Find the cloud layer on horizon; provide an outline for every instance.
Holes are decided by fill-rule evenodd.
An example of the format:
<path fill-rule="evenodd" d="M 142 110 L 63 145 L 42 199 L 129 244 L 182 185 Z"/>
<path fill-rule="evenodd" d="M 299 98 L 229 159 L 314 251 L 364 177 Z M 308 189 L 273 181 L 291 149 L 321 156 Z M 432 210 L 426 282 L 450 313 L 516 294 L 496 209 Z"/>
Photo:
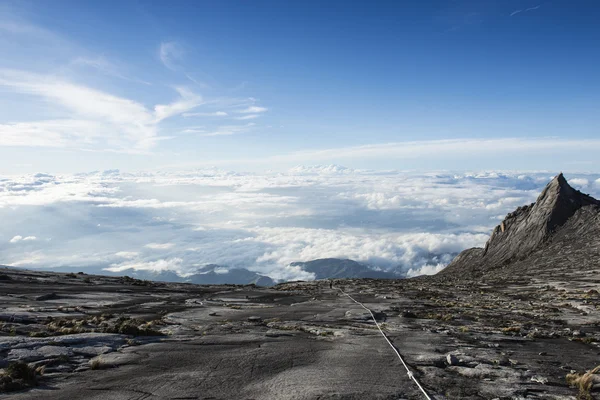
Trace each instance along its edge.
<path fill-rule="evenodd" d="M 60 267 L 91 268 L 121 271 L 129 268 L 158 270 L 171 269 L 185 275 L 206 264 L 248 268 L 278 279 L 311 279 L 310 275 L 288 265 L 292 262 L 330 257 L 354 259 L 384 269 L 396 269 L 410 276 L 438 271 L 463 249 L 484 244 L 491 229 L 509 212 L 518 206 L 533 202 L 553 173 L 504 173 L 492 172 L 459 174 L 445 173 L 418 174 L 393 171 L 363 171 L 334 166 L 293 168 L 286 173 L 244 174 L 214 169 L 131 174 L 109 171 L 86 174 L 56 176 L 40 174 L 0 178 L 0 216 L 5 222 L 0 228 L 0 264 L 28 267 L 55 268 Z M 600 198 L 600 174 L 566 175 L 573 186 Z"/>

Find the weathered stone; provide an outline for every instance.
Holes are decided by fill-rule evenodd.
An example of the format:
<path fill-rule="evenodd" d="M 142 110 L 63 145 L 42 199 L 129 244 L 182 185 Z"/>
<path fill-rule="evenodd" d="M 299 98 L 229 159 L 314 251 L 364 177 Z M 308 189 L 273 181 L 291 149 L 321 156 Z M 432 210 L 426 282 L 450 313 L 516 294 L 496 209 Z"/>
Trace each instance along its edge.
<path fill-rule="evenodd" d="M 115 350 L 113 347 L 105 346 L 76 346 L 72 347 L 73 354 L 78 354 L 86 356 L 95 356 L 108 353 Z"/>
<path fill-rule="evenodd" d="M 49 293 L 47 294 L 42 295 L 35 297 L 34 301 L 35 300 L 38 301 L 55 300 L 61 298 L 55 293 Z"/>
<path fill-rule="evenodd" d="M 536 382 L 544 385 L 548 383 L 548 378 L 540 376 L 534 376 L 529 379 L 533 382 Z"/>
<path fill-rule="evenodd" d="M 495 361 L 497 364 L 501 366 L 510 366 L 511 364 L 511 363 L 508 357 L 504 356 Z"/>
<path fill-rule="evenodd" d="M 453 366 L 459 365 L 459 359 L 453 354 L 448 354 L 446 357 L 446 361 L 448 365 Z"/>
<path fill-rule="evenodd" d="M 37 351 L 44 355 L 46 357 L 70 356 L 73 354 L 73 350 L 67 347 L 63 346 L 42 346 L 37 349 Z"/>
<path fill-rule="evenodd" d="M 36 350 L 32 349 L 14 349 L 10 350 L 6 358 L 9 361 L 17 361 L 30 362 L 40 360 L 46 357 L 45 355 Z"/>

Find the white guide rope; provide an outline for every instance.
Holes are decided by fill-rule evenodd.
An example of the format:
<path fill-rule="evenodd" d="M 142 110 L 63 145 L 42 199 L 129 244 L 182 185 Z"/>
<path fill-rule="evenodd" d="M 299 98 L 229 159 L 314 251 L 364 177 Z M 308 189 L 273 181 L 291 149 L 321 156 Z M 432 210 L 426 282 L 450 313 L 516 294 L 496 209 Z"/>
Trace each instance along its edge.
<path fill-rule="evenodd" d="M 408 367 L 403 358 L 397 349 L 388 338 L 381 328 L 374 315 L 372 311 L 361 303 L 354 299 L 353 297 L 346 293 L 340 288 L 336 288 L 343 294 L 370 313 L 372 319 L 376 325 L 379 331 L 389 345 L 394 351 L 400 360 L 407 372 L 408 377 L 413 380 L 424 395 L 427 400 L 432 400 L 425 390 L 418 381 L 412 372 Z"/>

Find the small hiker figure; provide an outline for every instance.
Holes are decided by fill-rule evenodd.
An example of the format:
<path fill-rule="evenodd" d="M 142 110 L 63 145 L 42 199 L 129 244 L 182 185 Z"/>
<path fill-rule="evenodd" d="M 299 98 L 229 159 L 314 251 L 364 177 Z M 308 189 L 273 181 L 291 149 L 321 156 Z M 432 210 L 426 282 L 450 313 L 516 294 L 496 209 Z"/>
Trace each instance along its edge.
<path fill-rule="evenodd" d="M 332 289 L 333 287 L 333 282 L 331 279 L 329 282 L 329 288 Z"/>

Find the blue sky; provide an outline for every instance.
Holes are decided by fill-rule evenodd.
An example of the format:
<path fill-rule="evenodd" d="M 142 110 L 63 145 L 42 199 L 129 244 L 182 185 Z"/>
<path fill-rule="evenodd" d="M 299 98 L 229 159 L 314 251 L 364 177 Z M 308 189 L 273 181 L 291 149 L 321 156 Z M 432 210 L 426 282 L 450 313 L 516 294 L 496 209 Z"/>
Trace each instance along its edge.
<path fill-rule="evenodd" d="M 34 268 L 82 268 L 93 272 L 172 269 L 185 275 L 206 264 L 248 268 L 278 279 L 310 278 L 289 263 L 325 257 L 349 258 L 412 275 L 440 271 L 461 249 L 484 244 L 491 230 L 514 208 L 532 202 L 554 174 L 563 170 L 573 186 L 599 197 L 600 111 L 600 52 L 600 5 L 597 1 L 487 0 L 363 2 L 345 1 L 34 1 L 0 0 L 0 221 L 0 264 Z"/>
<path fill-rule="evenodd" d="M 595 171 L 600 147 L 600 78 L 597 72 L 600 55 L 595 49 L 600 41 L 600 5 L 594 1 L 451 1 L 375 2 L 186 1 L 168 2 L 132 1 L 0 1 L 0 143 L 1 173 L 74 172 L 114 168 L 137 170 L 215 166 L 240 170 L 286 169 L 292 166 L 337 163 L 357 168 L 434 170 L 498 169 Z"/>

